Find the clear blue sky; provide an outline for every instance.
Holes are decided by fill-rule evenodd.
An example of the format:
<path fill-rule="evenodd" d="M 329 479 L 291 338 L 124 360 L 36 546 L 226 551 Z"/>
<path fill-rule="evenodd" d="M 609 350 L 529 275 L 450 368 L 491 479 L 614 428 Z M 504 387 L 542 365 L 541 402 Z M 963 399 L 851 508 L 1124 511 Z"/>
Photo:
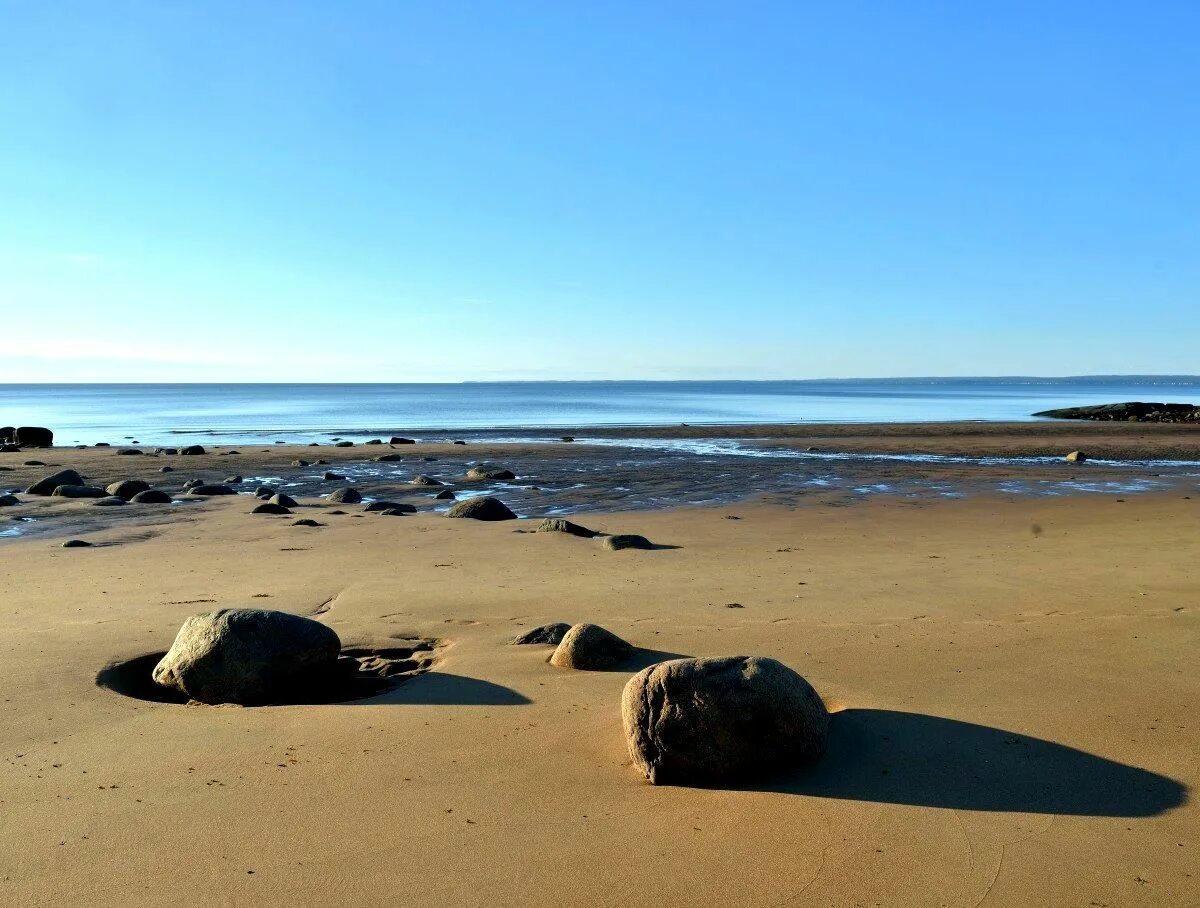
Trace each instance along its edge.
<path fill-rule="evenodd" d="M 0 1 L 0 310 L 6 338 L 0 380 L 441 380 L 507 378 L 751 378 L 957 374 L 1187 373 L 1200 371 L 1200 4 L 1193 2 L 691 3 L 89 2 Z"/>

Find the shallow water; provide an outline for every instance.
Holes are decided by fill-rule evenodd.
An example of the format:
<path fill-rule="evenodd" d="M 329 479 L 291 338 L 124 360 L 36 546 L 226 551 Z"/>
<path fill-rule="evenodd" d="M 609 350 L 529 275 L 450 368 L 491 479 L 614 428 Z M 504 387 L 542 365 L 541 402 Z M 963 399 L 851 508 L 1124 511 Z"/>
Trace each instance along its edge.
<path fill-rule="evenodd" d="M 59 444 L 133 441 L 156 445 L 201 442 L 324 441 L 338 435 L 352 440 L 406 433 L 435 437 L 502 427 L 578 427 L 849 422 L 903 422 L 959 420 L 1028 420 L 1034 412 L 1056 407 L 1127 400 L 1200 401 L 1200 377 L 1102 379 L 924 379 L 738 382 L 544 382 L 332 385 L 276 384 L 0 385 L 0 425 L 45 425 L 55 430 Z"/>

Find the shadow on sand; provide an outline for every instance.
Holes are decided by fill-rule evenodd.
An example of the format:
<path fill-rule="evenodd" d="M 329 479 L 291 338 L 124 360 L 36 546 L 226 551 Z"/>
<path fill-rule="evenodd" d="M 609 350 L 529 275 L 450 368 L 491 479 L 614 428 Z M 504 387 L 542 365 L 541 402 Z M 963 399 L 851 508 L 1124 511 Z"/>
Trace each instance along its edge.
<path fill-rule="evenodd" d="M 758 789 L 831 798 L 968 810 L 1084 816 L 1153 817 L 1187 802 L 1187 786 L 1173 779 L 1053 742 L 990 727 L 930 715 L 875 709 L 848 709 L 831 715 L 830 750 L 815 767 L 773 785 L 762 785 Z"/>
<path fill-rule="evenodd" d="M 373 676 L 331 677 L 306 689 L 297 689 L 293 698 L 269 705 L 360 705 L 400 704 L 415 705 L 479 705 L 492 706 L 523 705 L 533 702 L 512 689 L 479 679 L 434 671 L 387 679 Z M 183 704 L 188 699 L 178 692 L 161 687 L 153 681 L 152 671 L 165 653 L 153 652 L 131 659 L 111 663 L 98 673 L 95 680 L 97 686 L 131 698 L 152 702 Z"/>

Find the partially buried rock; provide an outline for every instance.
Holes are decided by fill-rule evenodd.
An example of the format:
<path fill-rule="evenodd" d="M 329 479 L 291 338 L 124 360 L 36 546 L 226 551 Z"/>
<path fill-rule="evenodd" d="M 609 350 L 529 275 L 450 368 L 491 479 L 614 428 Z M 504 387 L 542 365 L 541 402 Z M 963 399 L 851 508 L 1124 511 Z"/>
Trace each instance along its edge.
<path fill-rule="evenodd" d="M 45 462 L 38 460 L 28 460 L 23 462 L 23 466 L 46 466 Z"/>
<path fill-rule="evenodd" d="M 534 644 L 555 645 L 559 644 L 565 635 L 570 630 L 571 625 L 562 622 L 543 625 L 532 629 L 514 638 L 511 643 L 515 645 L 529 645 Z"/>
<path fill-rule="evenodd" d="M 425 487 L 440 487 L 444 485 L 443 482 L 425 474 L 419 474 L 410 479 L 410 484 Z"/>
<path fill-rule="evenodd" d="M 655 547 L 646 537 L 635 534 L 616 534 L 604 537 L 603 544 L 607 549 L 613 550 L 634 549 L 649 550 Z"/>
<path fill-rule="evenodd" d="M 389 444 L 402 445 L 415 444 L 414 439 L 396 436 L 390 438 Z"/>
<path fill-rule="evenodd" d="M 106 490 L 110 496 L 118 496 L 126 500 L 129 500 L 139 493 L 148 490 L 151 486 L 146 482 L 141 480 L 131 479 L 127 479 L 110 484 Z"/>
<path fill-rule="evenodd" d="M 1072 451 L 1065 456 L 1065 460 L 1068 462 L 1085 462 L 1088 458 L 1087 454 L 1081 451 Z"/>
<path fill-rule="evenodd" d="M 66 469 L 46 477 L 30 486 L 26 491 L 27 494 L 46 496 L 52 495 L 56 488 L 63 485 L 81 486 L 85 485 L 85 481 L 79 473 L 72 469 Z"/>
<path fill-rule="evenodd" d="M 310 462 L 302 459 L 296 459 L 291 462 L 291 466 L 296 467 L 306 467 L 311 465 Z"/>
<path fill-rule="evenodd" d="M 265 502 L 253 508 L 251 514 L 286 515 L 292 513 L 290 509 L 282 505 L 269 502 Z"/>
<path fill-rule="evenodd" d="M 186 480 L 183 484 L 183 489 L 188 490 L 205 484 L 204 479 L 195 478 Z"/>
<path fill-rule="evenodd" d="M 107 496 L 98 498 L 93 501 L 93 506 L 123 506 L 128 504 L 127 499 L 119 496 Z"/>
<path fill-rule="evenodd" d="M 328 497 L 328 500 L 332 502 L 352 504 L 361 502 L 362 498 L 361 494 L 355 489 L 351 487 L 345 487 L 334 490 Z"/>
<path fill-rule="evenodd" d="M 354 446 L 354 442 L 346 440 L 342 440 L 335 443 L 335 447 L 345 448 Z"/>
<path fill-rule="evenodd" d="M 181 449 L 180 454 L 183 455 L 202 455 L 206 453 L 204 448 L 199 445 L 191 445 Z"/>
<path fill-rule="evenodd" d="M 256 497 L 263 498 L 269 498 L 277 493 L 278 490 L 271 486 L 265 485 L 261 485 L 256 488 L 254 493 Z"/>
<path fill-rule="evenodd" d="M 163 473 L 167 473 L 174 472 L 174 468 L 170 466 L 164 466 L 159 468 L 159 472 Z"/>
<path fill-rule="evenodd" d="M 369 503 L 365 506 L 364 511 L 369 512 L 379 512 L 393 510 L 405 513 L 415 513 L 417 509 L 414 505 L 385 501 L 374 501 Z"/>
<path fill-rule="evenodd" d="M 389 453 L 373 458 L 377 462 L 397 462 L 403 460 L 403 455 L 396 453 Z"/>
<path fill-rule="evenodd" d="M 504 503 L 494 497 L 477 497 L 458 502 L 449 509 L 446 516 L 453 518 L 465 518 L 486 521 L 496 521 L 517 519 L 517 515 L 510 510 Z"/>
<path fill-rule="evenodd" d="M 143 451 L 136 448 L 124 448 L 116 450 L 118 455 L 129 456 L 143 455 Z"/>
<path fill-rule="evenodd" d="M 585 538 L 592 538 L 598 535 L 595 531 L 561 518 L 547 518 L 541 522 L 534 532 L 540 533 L 559 532 Z"/>
<path fill-rule="evenodd" d="M 6 507 L 19 505 L 21 502 L 17 497 L 11 494 L 0 495 L 0 507 Z"/>
<path fill-rule="evenodd" d="M 293 522 L 292 526 L 315 527 L 320 527 L 325 525 L 310 518 L 302 518 Z"/>
<path fill-rule="evenodd" d="M 484 466 L 476 466 L 467 471 L 466 479 L 470 481 L 498 481 L 515 479 L 515 474 L 511 471 L 506 469 Z"/>
<path fill-rule="evenodd" d="M 323 476 L 323 481 L 346 481 L 346 476 L 329 471 L 326 471 Z"/>
<path fill-rule="evenodd" d="M 414 512 L 398 508 L 388 508 L 381 511 L 377 512 L 380 516 L 404 516 Z"/>
<path fill-rule="evenodd" d="M 237 494 L 235 490 L 226 485 L 218 484 L 201 484 L 192 487 L 188 490 L 187 495 L 195 497 L 202 497 L 228 495 L 233 495 Z"/>
<path fill-rule="evenodd" d="M 171 647 L 152 673 L 155 682 L 205 704 L 232 703 L 251 705 L 290 701 L 303 696 L 310 686 L 328 681 L 340 653 L 340 639 L 332 629 L 311 619 L 275 611 L 244 609 L 224 609 L 187 618 Z"/>
<path fill-rule="evenodd" d="M 382 439 L 375 438 L 377 439 L 372 439 L 368 440 L 363 444 L 370 445 L 383 445 Z"/>
<path fill-rule="evenodd" d="M 454 500 L 455 496 L 453 492 L 447 489 L 443 489 L 435 494 L 433 497 L 437 500 Z"/>
<path fill-rule="evenodd" d="M 297 507 L 297 501 L 289 495 L 284 493 L 274 493 L 269 499 L 269 503 L 281 506 L 286 508 Z"/>
<path fill-rule="evenodd" d="M 106 497 L 107 493 L 104 489 L 85 485 L 58 485 L 51 494 L 55 497 L 74 498 L 101 498 Z"/>
<path fill-rule="evenodd" d="M 584 623 L 572 626 L 564 635 L 550 659 L 551 664 L 563 668 L 586 670 L 604 670 L 614 667 L 629 658 L 633 652 L 633 647 L 626 641 L 598 625 Z"/>
<path fill-rule="evenodd" d="M 627 682 L 622 698 L 622 718 L 631 756 L 644 775 L 654 784 L 729 784 L 795 768 L 818 759 L 827 749 L 829 719 L 825 706 L 811 685 L 801 676 L 773 658 L 736 656 L 730 657 L 670 660 L 644 669 Z"/>
<path fill-rule="evenodd" d="M 62 547 L 65 548 L 91 547 L 92 543 L 84 540 L 76 539 L 71 539 L 62 543 Z"/>
<path fill-rule="evenodd" d="M 171 496 L 167 493 L 161 490 L 153 489 L 149 489 L 133 495 L 131 502 L 138 504 L 170 504 L 172 500 Z"/>
<path fill-rule="evenodd" d="M 239 475 L 235 475 L 224 478 L 223 483 L 232 485 L 233 484 L 239 484 L 243 481 L 243 477 Z"/>

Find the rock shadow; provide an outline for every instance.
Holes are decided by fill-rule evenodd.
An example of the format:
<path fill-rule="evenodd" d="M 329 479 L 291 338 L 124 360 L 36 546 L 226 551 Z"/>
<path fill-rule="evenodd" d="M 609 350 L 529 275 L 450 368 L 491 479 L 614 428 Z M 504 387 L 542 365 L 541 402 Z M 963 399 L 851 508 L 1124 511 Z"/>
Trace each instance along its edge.
<path fill-rule="evenodd" d="M 370 704 L 486 706 L 515 706 L 531 704 L 531 700 L 513 689 L 481 679 L 438 671 L 432 671 L 413 678 L 403 685 L 380 693 L 370 700 Z"/>
<path fill-rule="evenodd" d="M 1171 778 L 1057 743 L 1000 729 L 937 716 L 878 709 L 848 709 L 831 715 L 829 752 L 819 763 L 776 784 L 759 788 L 811 796 L 952 809 L 1079 816 L 1146 817 L 1159 815 L 1187 802 L 1188 786 Z"/>

